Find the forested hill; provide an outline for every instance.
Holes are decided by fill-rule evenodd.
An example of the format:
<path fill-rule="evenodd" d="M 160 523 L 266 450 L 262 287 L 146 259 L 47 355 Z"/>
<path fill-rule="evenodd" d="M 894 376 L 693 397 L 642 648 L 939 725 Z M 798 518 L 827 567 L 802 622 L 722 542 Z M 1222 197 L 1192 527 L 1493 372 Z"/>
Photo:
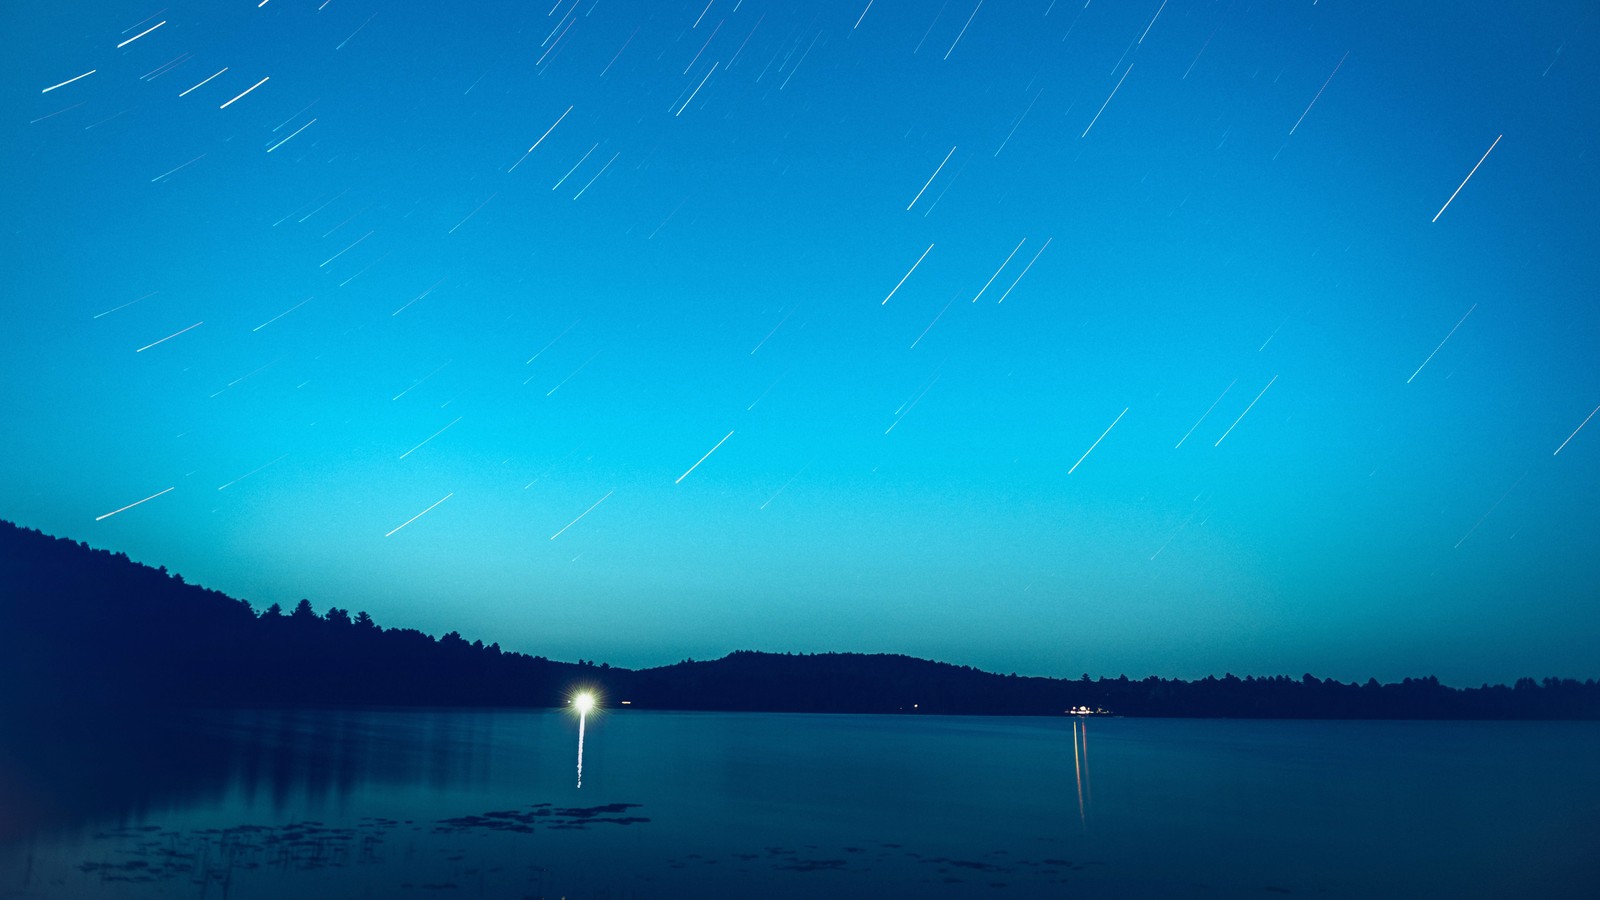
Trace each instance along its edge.
<path fill-rule="evenodd" d="M 411 629 L 382 628 L 366 614 L 331 608 L 319 615 L 307 599 L 286 613 L 275 605 L 257 614 L 249 604 L 117 555 L 0 521 L 0 708 L 315 705 L 459 706 L 560 706 L 577 687 L 592 687 L 609 706 L 627 701 L 629 708 L 874 713 L 1058 715 L 1079 705 L 1125 715 L 1329 718 L 1427 718 L 1600 719 L 1600 682 L 1549 679 L 1462 690 L 1423 677 L 1394 684 L 1344 684 L 1311 676 L 1254 678 L 1068 680 L 993 674 L 965 667 L 895 655 L 734 653 L 721 659 L 633 671 L 585 662 L 565 663 L 507 651 L 450 633 L 438 639 Z"/>
<path fill-rule="evenodd" d="M 1516 685 L 1455 689 L 1428 677 L 1381 685 L 1373 679 L 1361 684 L 1316 679 L 1313 675 L 1238 678 L 1232 675 L 1189 681 L 1154 677 L 1136 680 L 1127 677 L 1071 680 L 993 674 L 970 668 L 895 655 L 827 654 L 793 655 L 740 651 L 715 661 L 685 663 L 626 674 L 630 704 L 657 708 L 823 712 L 895 712 L 937 714 L 1058 715 L 1077 706 L 1128 716 L 1289 718 L 1480 719 L 1600 719 L 1600 681 L 1521 679 Z"/>
<path fill-rule="evenodd" d="M 247 602 L 185 582 L 182 577 L 130 561 L 126 556 L 0 522 L 0 705 L 42 706 L 51 704 L 248 706 L 261 705 L 556 706 L 585 667 L 501 651 L 497 645 L 468 642 L 453 632 L 438 639 L 411 629 L 381 628 L 367 614 L 332 608 L 318 615 L 306 599 L 286 613 L 275 604 L 258 615 Z"/>

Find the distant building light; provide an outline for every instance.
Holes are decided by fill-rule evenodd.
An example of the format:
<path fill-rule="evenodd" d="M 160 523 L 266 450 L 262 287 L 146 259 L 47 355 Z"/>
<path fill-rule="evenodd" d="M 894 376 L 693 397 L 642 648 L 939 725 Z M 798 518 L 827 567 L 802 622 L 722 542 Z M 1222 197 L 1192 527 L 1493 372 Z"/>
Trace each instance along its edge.
<path fill-rule="evenodd" d="M 621 702 L 620 700 L 620 705 L 631 705 L 631 701 L 626 700 L 622 700 Z"/>

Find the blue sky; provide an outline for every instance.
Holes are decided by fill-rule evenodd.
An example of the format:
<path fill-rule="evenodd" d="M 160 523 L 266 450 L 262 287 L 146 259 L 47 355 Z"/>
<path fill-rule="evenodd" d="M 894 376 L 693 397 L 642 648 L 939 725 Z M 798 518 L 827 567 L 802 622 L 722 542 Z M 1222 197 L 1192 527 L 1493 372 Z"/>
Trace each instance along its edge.
<path fill-rule="evenodd" d="M 1593 677 L 1600 626 L 1600 424 L 1579 428 L 1600 402 L 1595 221 L 1600 21 L 1577 4 L 1276 2 L 620 2 L 429 4 L 272 0 L 228 3 L 32 5 L 18 11 L 16 51 L 0 63 L 6 222 L 0 517 L 127 554 L 250 601 L 368 609 L 380 623 L 461 633 L 532 653 L 640 666 L 739 650 L 900 652 L 1032 675 L 1311 672 L 1343 679 L 1431 674 L 1458 685 L 1544 675 Z"/>

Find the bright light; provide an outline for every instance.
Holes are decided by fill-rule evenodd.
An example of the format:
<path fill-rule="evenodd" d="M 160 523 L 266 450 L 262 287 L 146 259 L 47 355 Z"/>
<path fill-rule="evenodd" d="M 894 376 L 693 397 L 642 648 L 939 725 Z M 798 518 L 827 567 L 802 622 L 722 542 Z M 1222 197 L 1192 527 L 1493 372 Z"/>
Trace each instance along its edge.
<path fill-rule="evenodd" d="M 596 708 L 596 699 L 594 693 L 588 690 L 583 690 L 575 694 L 571 701 L 572 708 L 579 713 L 577 765 L 577 787 L 581 789 L 582 783 L 584 739 L 587 713 Z"/>

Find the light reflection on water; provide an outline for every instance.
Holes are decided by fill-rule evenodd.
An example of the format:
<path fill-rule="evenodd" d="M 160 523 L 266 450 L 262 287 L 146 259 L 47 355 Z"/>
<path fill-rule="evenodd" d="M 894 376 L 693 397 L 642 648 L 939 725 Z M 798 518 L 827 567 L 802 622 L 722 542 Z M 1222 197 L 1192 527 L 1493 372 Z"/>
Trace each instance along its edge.
<path fill-rule="evenodd" d="M 1081 716 L 1070 721 L 1073 737 L 1074 770 L 1079 818 L 1082 829 L 1087 834 L 1087 824 L 1084 789 L 1086 773 L 1087 747 L 1087 735 L 1086 722 Z"/>
<path fill-rule="evenodd" d="M 579 724 L 580 782 L 573 781 L 569 711 L 289 711 L 207 715 L 79 728 L 69 739 L 50 740 L 43 729 L 0 729 L 0 897 L 288 896 L 563 896 L 813 895 L 818 892 L 962 896 L 1003 884 L 1011 896 L 1222 896 L 1284 892 L 1336 895 L 1579 896 L 1598 874 L 1588 852 L 1600 842 L 1600 778 L 1592 771 L 1600 728 L 1592 724 L 1247 722 L 1097 719 L 1092 781 L 1087 720 L 617 712 Z"/>
<path fill-rule="evenodd" d="M 584 741 L 587 710 L 583 709 L 579 711 L 576 788 L 582 788 Z"/>

